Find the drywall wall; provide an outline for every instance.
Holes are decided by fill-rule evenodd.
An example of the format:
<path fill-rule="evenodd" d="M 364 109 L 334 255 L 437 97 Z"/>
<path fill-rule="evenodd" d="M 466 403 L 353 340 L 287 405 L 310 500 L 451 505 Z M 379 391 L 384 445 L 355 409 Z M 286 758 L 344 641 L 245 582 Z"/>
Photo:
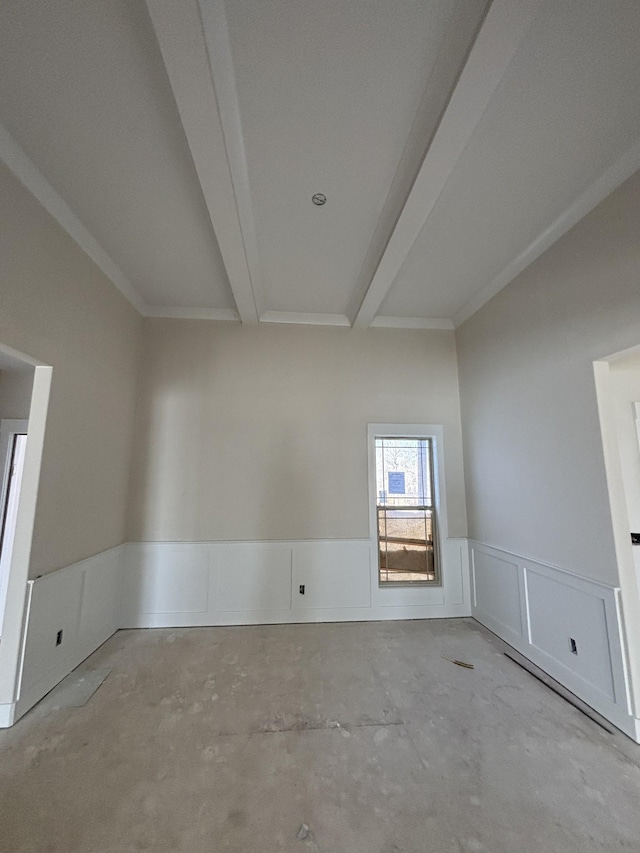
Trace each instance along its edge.
<path fill-rule="evenodd" d="M 640 354 L 611 361 L 609 377 L 610 399 L 613 405 L 622 476 L 629 520 L 629 531 L 640 532 L 640 450 L 634 403 L 640 403 Z"/>
<path fill-rule="evenodd" d="M 0 419 L 28 419 L 33 385 L 33 369 L 18 370 L 14 369 L 0 370 Z"/>
<path fill-rule="evenodd" d="M 0 342 L 54 367 L 44 448 L 30 572 L 32 576 L 62 567 L 121 543 L 124 539 L 126 500 L 135 391 L 137 345 L 140 317 L 125 299 L 5 168 L 0 166 L 0 279 L 2 286 L 0 309 Z"/>
<path fill-rule="evenodd" d="M 640 174 L 634 175 L 514 281 L 457 330 L 470 536 L 487 544 L 610 583 L 617 583 L 617 573 L 594 380 L 593 361 L 640 344 L 640 242 L 637 235 L 640 218 Z"/>
<path fill-rule="evenodd" d="M 274 325 L 247 327 L 231 323 L 145 319 L 130 509 L 129 540 L 162 541 L 348 539 L 369 537 L 367 443 L 367 422 L 443 423 L 449 536 L 466 536 L 466 527 L 456 355 L 453 332 Z"/>

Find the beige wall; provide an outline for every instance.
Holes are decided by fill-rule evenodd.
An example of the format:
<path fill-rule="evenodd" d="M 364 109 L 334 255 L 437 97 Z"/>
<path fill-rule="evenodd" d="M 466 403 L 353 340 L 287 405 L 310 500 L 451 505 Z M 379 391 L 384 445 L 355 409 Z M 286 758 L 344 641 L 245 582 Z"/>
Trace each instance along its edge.
<path fill-rule="evenodd" d="M 22 370 L 7 369 L 0 371 L 0 419 L 28 419 L 33 385 L 33 369 Z"/>
<path fill-rule="evenodd" d="M 0 170 L 0 342 L 53 366 L 53 377 L 33 545 L 31 575 L 47 572 L 121 543 L 124 538 L 126 502 L 136 373 L 136 350 L 140 318 L 131 306 L 3 166 Z"/>
<path fill-rule="evenodd" d="M 451 536 L 465 536 L 466 528 L 456 356 L 453 333 L 440 331 L 368 330 L 267 325 L 252 327 L 203 321 L 145 320 L 128 537 L 132 540 L 221 540 L 345 538 L 368 537 L 367 422 L 444 423 L 449 531 Z"/>
<path fill-rule="evenodd" d="M 464 436 L 470 536 L 492 545 L 607 582 L 617 582 L 617 572 L 594 381 L 593 361 L 640 344 L 640 177 L 637 173 L 521 275 L 457 330 Z"/>

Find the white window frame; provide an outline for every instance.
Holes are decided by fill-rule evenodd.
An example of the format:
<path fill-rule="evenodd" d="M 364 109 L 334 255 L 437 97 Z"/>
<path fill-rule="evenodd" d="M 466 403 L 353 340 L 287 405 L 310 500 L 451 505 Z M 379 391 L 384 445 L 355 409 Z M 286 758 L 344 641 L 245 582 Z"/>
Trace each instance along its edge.
<path fill-rule="evenodd" d="M 369 531 L 372 555 L 375 555 L 375 585 L 384 594 L 391 593 L 399 588 L 394 585 L 379 585 L 377 514 L 377 498 L 375 438 L 402 438 L 431 439 L 433 447 L 433 459 L 434 501 L 436 509 L 437 536 L 439 543 L 439 567 L 440 585 L 407 584 L 402 588 L 406 591 L 414 589 L 415 592 L 426 589 L 442 591 L 445 583 L 444 545 L 448 537 L 448 524 L 446 504 L 444 454 L 444 427 L 438 424 L 424 424 L 370 423 L 368 429 Z"/>

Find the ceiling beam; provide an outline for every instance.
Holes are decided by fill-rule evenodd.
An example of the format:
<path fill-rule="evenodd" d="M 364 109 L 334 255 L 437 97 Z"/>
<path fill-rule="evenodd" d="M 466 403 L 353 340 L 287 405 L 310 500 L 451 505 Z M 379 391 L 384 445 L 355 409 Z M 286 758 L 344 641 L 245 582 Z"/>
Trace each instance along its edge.
<path fill-rule="evenodd" d="M 354 321 L 385 250 L 389 237 L 393 230 L 412 187 L 443 113 L 449 101 L 489 6 L 488 0 L 466 0 L 455 7 L 426 83 L 422 98 L 388 192 L 346 312 L 351 322 Z"/>
<path fill-rule="evenodd" d="M 141 296 L 125 274 L 96 239 L 88 230 L 74 212 L 6 129 L 0 124 L 0 160 L 20 182 L 38 201 L 64 230 L 139 312 L 146 315 L 147 307 Z"/>
<path fill-rule="evenodd" d="M 448 180 L 480 121 L 543 0 L 493 0 L 438 126 L 431 143 L 354 320 L 354 326 L 370 326 L 378 312 L 412 247 L 430 216 Z"/>
<path fill-rule="evenodd" d="M 221 0 L 151 0 L 147 4 L 211 222 L 227 272 L 239 316 L 243 323 L 257 323 L 263 310 L 255 234 L 249 194 L 247 169 L 226 18 Z"/>

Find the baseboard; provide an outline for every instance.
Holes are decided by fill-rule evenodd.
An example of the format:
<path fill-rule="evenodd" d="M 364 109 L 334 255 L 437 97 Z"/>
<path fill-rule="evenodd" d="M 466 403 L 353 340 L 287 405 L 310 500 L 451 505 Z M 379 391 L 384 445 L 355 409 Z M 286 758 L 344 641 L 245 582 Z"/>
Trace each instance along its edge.
<path fill-rule="evenodd" d="M 443 546 L 443 585 L 439 587 L 397 588 L 379 589 L 378 584 L 375 548 L 368 540 L 337 540 L 201 543 L 131 543 L 126 546 L 122 589 L 121 626 L 129 628 L 291 623 L 458 617 L 471 615 L 469 595 L 468 548 L 465 539 L 448 539 Z"/>
<path fill-rule="evenodd" d="M 0 705 L 0 728 L 7 728 L 13 725 L 15 721 L 15 703 L 4 703 Z"/>
<path fill-rule="evenodd" d="M 14 719 L 5 725 L 10 725 L 22 716 L 119 628 L 120 592 L 124 551 L 123 546 L 119 546 L 50 574 L 29 581 L 29 607 L 24 639 L 18 694 L 14 709 Z M 58 644 L 59 631 L 62 637 Z"/>
<path fill-rule="evenodd" d="M 472 615 L 479 621 L 638 743 L 639 722 L 631 713 L 628 673 L 620 616 L 620 589 L 472 540 L 469 544 L 470 554 Z"/>

